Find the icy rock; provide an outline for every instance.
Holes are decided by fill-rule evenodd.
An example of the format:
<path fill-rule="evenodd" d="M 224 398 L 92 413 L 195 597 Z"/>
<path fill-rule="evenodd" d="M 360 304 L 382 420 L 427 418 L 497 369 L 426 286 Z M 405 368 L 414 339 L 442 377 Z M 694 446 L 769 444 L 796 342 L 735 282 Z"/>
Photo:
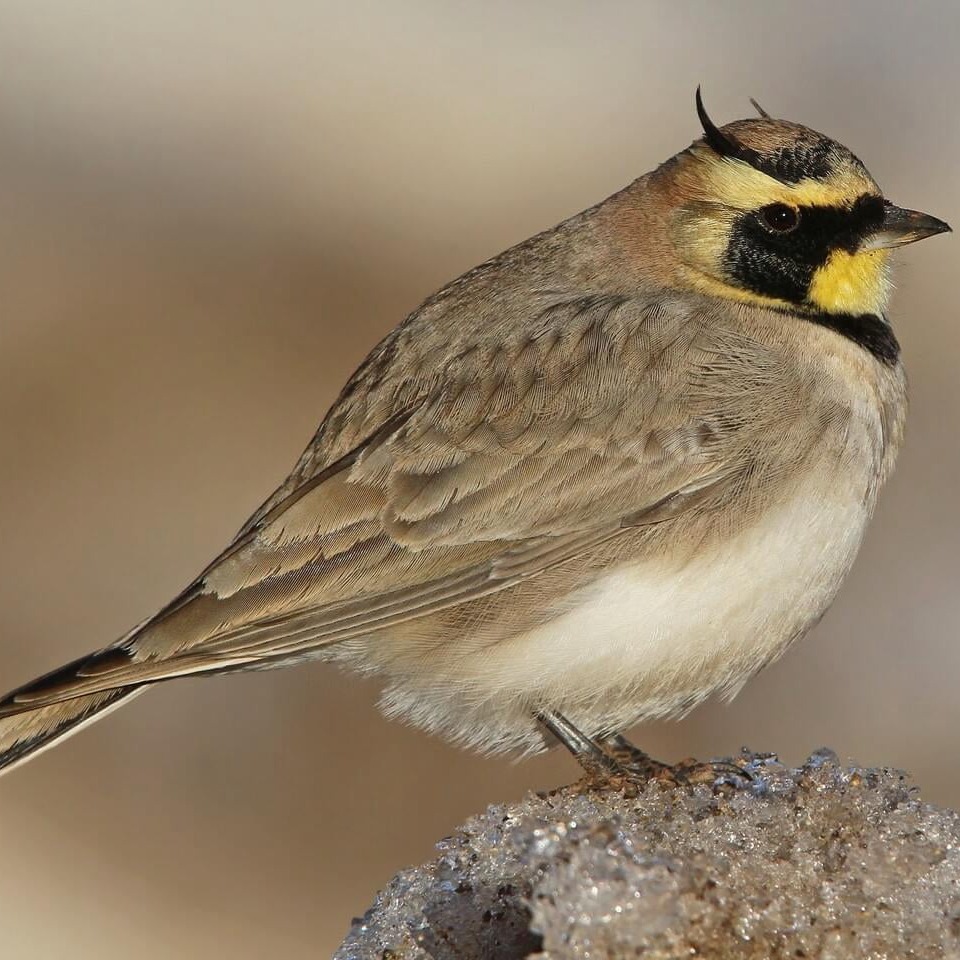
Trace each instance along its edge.
<path fill-rule="evenodd" d="M 843 767 L 830 751 L 820 750 L 798 769 L 788 769 L 773 756 L 745 752 L 737 759 L 753 776 L 692 787 L 575 785 L 508 805 L 494 805 L 439 844 L 437 860 L 397 875 L 352 928 L 335 960 L 453 960 L 533 958 L 552 960 L 642 957 L 651 960 L 697 957 L 735 960 L 909 958 L 960 960 L 960 815 L 923 802 L 900 771 Z"/>

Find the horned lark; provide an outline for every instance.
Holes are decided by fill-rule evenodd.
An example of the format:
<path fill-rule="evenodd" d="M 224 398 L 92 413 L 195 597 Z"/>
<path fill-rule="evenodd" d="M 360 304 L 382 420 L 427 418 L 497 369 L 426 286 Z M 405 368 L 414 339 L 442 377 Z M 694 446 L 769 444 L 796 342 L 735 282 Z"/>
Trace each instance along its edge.
<path fill-rule="evenodd" d="M 714 693 L 729 697 L 820 618 L 846 575 L 901 442 L 906 396 L 899 346 L 886 316 L 890 249 L 951 229 L 944 221 L 890 204 L 861 162 L 846 147 L 801 125 L 762 115 L 718 128 L 708 118 L 697 92 L 703 138 L 608 199 L 467 272 L 432 296 L 380 343 L 352 376 L 288 478 L 183 593 L 116 643 L 22 687 L 0 701 L 0 767 L 23 761 L 161 680 L 327 659 L 383 678 L 385 713 L 483 751 L 538 751 L 558 737 L 592 767 L 627 748 L 617 733 L 642 719 L 681 715 Z"/>

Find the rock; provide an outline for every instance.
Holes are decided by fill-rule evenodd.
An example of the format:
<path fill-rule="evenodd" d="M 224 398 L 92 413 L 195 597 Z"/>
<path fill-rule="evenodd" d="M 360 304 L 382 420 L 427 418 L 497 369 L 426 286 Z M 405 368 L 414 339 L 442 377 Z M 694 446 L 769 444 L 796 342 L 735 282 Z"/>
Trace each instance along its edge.
<path fill-rule="evenodd" d="M 821 749 L 797 769 L 788 769 L 774 756 L 744 752 L 738 760 L 752 775 L 694 787 L 575 785 L 507 805 L 494 805 L 439 844 L 435 861 L 398 874 L 354 926 L 336 954 L 336 960 L 454 960 L 532 958 L 643 958 L 651 960 L 697 957 L 736 960 L 882 958 L 960 958 L 960 816 L 923 802 L 900 771 L 843 767 L 832 752 Z"/>

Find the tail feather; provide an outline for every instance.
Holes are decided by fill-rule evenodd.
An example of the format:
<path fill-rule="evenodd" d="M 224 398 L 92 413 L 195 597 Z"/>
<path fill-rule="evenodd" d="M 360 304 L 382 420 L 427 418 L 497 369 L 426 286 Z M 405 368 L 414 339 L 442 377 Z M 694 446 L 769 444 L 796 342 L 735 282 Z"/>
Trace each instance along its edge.
<path fill-rule="evenodd" d="M 59 702 L 71 701 L 79 697 L 137 685 L 128 681 L 106 685 L 96 690 L 83 690 L 84 681 L 98 670 L 113 665 L 130 663 L 130 653 L 122 646 L 118 644 L 81 657 L 32 680 L 0 697 L 0 721 L 11 715 L 27 712 Z"/>
<path fill-rule="evenodd" d="M 0 718 L 0 774 L 5 773 L 76 732 L 125 703 L 147 688 L 146 685 L 109 690 L 62 701 Z"/>

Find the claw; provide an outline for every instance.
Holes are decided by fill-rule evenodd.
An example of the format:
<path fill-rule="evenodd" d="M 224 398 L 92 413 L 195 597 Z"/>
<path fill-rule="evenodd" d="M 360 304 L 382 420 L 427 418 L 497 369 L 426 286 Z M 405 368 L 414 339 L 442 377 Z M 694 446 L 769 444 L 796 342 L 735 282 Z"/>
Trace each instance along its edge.
<path fill-rule="evenodd" d="M 754 777 L 747 769 L 729 760 L 698 761 L 693 758 L 689 758 L 678 763 L 670 769 L 679 784 L 690 785 L 707 783 L 712 784 L 718 781 L 728 781 L 732 778 L 738 778 L 753 782 Z"/>

